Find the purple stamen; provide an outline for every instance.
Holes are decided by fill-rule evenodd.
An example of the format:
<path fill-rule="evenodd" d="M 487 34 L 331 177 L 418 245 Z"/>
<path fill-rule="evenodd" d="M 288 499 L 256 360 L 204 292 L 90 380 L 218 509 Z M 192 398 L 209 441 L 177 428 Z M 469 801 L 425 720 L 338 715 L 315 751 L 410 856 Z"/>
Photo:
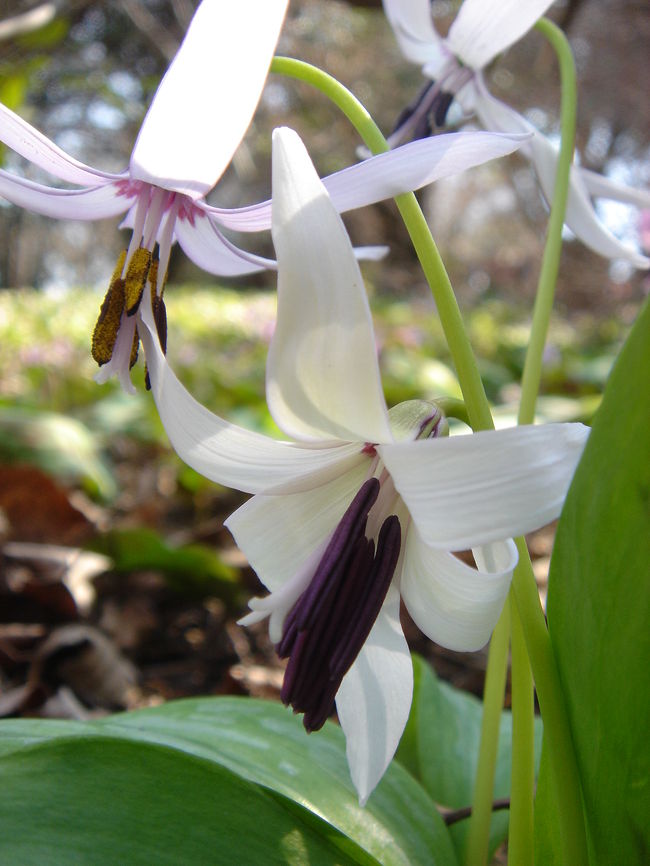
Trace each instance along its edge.
<path fill-rule="evenodd" d="M 333 710 L 335 697 L 343 678 L 356 658 L 373 626 L 386 596 L 399 558 L 401 531 L 398 519 L 394 514 L 385 520 L 379 533 L 376 552 L 374 542 L 365 537 L 368 514 L 379 496 L 380 482 L 374 477 L 364 483 L 340 521 L 317 567 L 312 580 L 285 619 L 282 637 L 276 648 L 280 657 L 289 657 L 281 694 L 282 701 L 304 715 L 303 722 L 307 732 L 320 729 Z"/>

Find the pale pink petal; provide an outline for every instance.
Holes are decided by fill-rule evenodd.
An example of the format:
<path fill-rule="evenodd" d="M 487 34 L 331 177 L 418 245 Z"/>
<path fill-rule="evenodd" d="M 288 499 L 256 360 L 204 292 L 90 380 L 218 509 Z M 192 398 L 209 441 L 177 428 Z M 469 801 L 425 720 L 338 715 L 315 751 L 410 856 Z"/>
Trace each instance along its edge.
<path fill-rule="evenodd" d="M 440 135 L 409 143 L 386 153 L 375 156 L 323 178 L 323 182 L 337 210 L 341 213 L 378 202 L 425 186 L 435 181 L 515 151 L 528 139 L 528 135 L 497 135 L 487 132 L 459 132 Z M 226 227 L 245 232 L 261 231 L 271 226 L 271 200 L 248 207 L 230 210 L 206 206 L 205 210 Z M 362 258 L 357 249 L 357 258 Z"/>
<path fill-rule="evenodd" d="M 133 177 L 197 198 L 212 188 L 227 166 L 247 129 L 261 94 L 289 0 L 238 0 L 232 3 L 221 0 L 203 0 L 197 10 L 181 47 L 163 79 L 146 116 L 131 158 L 131 173 Z"/>
<path fill-rule="evenodd" d="M 470 567 L 448 552 L 434 549 L 423 542 L 415 526 L 411 525 L 408 532 L 400 590 L 409 614 L 424 634 L 440 645 L 456 651 L 476 651 L 486 644 L 498 619 L 509 590 L 512 572 L 518 561 L 517 549 L 511 541 L 495 542 L 474 552 L 480 570 Z"/>
<path fill-rule="evenodd" d="M 481 69 L 500 53 L 525 35 L 552 4 L 553 0 L 464 0 L 456 17 L 450 28 L 446 41 L 449 48 L 465 65 L 477 70 Z"/>
<path fill-rule="evenodd" d="M 411 707 L 413 688 L 413 674 L 410 653 L 400 625 L 399 612 L 399 593 L 394 584 L 390 589 L 378 618 L 360 653 L 343 680 L 336 697 L 337 713 L 346 738 L 346 751 L 352 779 L 359 796 L 360 804 L 364 805 L 386 770 L 392 759 L 403 733 Z"/>
<path fill-rule="evenodd" d="M 437 33 L 433 24 L 430 0 L 383 0 L 384 11 L 397 39 L 400 48 L 405 57 L 415 63 L 421 64 L 430 62 L 435 58 L 442 56 L 442 39 Z"/>
<path fill-rule="evenodd" d="M 590 196 L 609 199 L 636 206 L 640 208 L 650 208 L 650 190 L 637 188 L 617 182 L 603 175 L 580 167 L 580 176 Z"/>
<path fill-rule="evenodd" d="M 424 541 L 433 547 L 449 550 L 461 550 L 529 532 L 542 526 L 559 516 L 565 496 L 590 431 L 581 423 L 526 426 L 496 431 L 484 431 L 464 436 L 447 437 L 379 446 L 379 452 Z"/>
<path fill-rule="evenodd" d="M 94 169 L 68 155 L 49 139 L 0 102 L 0 141 L 34 164 L 42 168 L 61 180 L 76 184 L 88 186 L 96 186 L 104 181 L 108 182 L 118 180 L 123 176 Z"/>
<path fill-rule="evenodd" d="M 276 421 L 282 430 L 293 438 L 308 440 L 335 439 L 366 442 L 392 441 L 381 384 L 371 318 L 363 281 L 343 223 L 322 185 L 297 133 L 287 129 L 277 129 L 273 137 L 273 236 L 278 262 L 278 306 L 277 323 L 267 361 L 267 402 Z"/>
<path fill-rule="evenodd" d="M 208 273 L 225 276 L 236 276 L 254 273 L 268 269 L 275 269 L 276 265 L 275 261 L 247 252 L 237 247 L 224 236 L 213 223 L 212 218 L 197 211 L 191 221 L 183 217 L 176 221 L 174 232 L 176 239 L 191 260 Z"/>
<path fill-rule="evenodd" d="M 81 220 L 93 220 L 115 216 L 124 212 L 131 206 L 135 196 L 122 195 L 113 183 L 79 190 L 64 190 L 50 187 L 11 174 L 0 169 L 0 196 L 14 204 L 36 213 L 50 217 Z"/>

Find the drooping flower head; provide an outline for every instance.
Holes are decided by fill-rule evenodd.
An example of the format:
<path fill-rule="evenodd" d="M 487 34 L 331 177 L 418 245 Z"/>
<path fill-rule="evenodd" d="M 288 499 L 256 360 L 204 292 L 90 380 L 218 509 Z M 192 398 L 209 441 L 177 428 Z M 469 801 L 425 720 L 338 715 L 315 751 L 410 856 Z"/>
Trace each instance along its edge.
<path fill-rule="evenodd" d="M 523 37 L 552 4 L 552 0 L 464 0 L 445 38 L 438 34 L 433 24 L 430 0 L 383 0 L 384 9 L 403 53 L 407 59 L 422 66 L 422 72 L 430 80 L 416 101 L 403 112 L 389 141 L 394 146 L 411 139 L 427 136 L 443 126 L 452 102 L 458 102 L 466 114 L 475 116 L 484 129 L 505 132 L 533 133 L 521 152 L 531 160 L 546 200 L 552 202 L 558 153 L 554 145 L 524 117 L 489 93 L 482 72 L 496 56 Z M 592 197 L 603 197 L 645 208 L 650 207 L 650 192 L 616 183 L 596 173 L 572 165 L 565 222 L 577 238 L 594 251 L 608 258 L 622 258 L 639 268 L 649 268 L 650 260 L 617 239 L 598 218 L 592 203 Z"/>
<path fill-rule="evenodd" d="M 97 377 L 102 382 L 115 374 L 126 390 L 133 390 L 129 373 L 138 352 L 136 318 L 144 290 L 150 291 L 163 349 L 166 338 L 166 314 L 162 298 L 170 250 L 176 240 L 195 264 L 209 273 L 232 277 L 275 267 L 275 262 L 238 248 L 222 233 L 224 228 L 250 233 L 271 228 L 271 201 L 231 210 L 208 205 L 204 198 L 223 173 L 246 130 L 262 90 L 288 0 L 240 0 L 236 3 L 202 0 L 179 51 L 162 80 L 143 123 L 127 170 L 119 174 L 96 170 L 74 159 L 0 103 L 0 140 L 29 161 L 80 189 L 55 189 L 0 170 L 0 195 L 16 204 L 50 217 L 92 220 L 127 213 L 122 225 L 133 230 L 128 248 L 119 259 L 93 335 L 92 352 L 101 369 Z M 325 180 L 339 211 L 349 210 L 422 186 L 436 179 L 517 149 L 523 137 L 474 134 L 449 135 L 439 141 L 419 142 L 336 173 Z M 373 247 L 357 250 L 359 257 L 375 257 L 386 249 Z"/>
<path fill-rule="evenodd" d="M 587 434 L 580 424 L 561 424 L 446 437 L 444 419 L 435 405 L 417 401 L 388 410 L 384 401 L 370 313 L 361 274 L 341 219 L 296 133 L 283 129 L 273 133 L 273 238 L 278 261 L 278 316 L 267 364 L 266 398 L 275 421 L 291 441 L 281 442 L 230 425 L 194 401 L 172 372 L 159 346 L 151 306 L 144 306 L 142 332 L 156 405 L 173 446 L 188 464 L 214 481 L 256 494 L 227 520 L 227 525 L 270 594 L 251 600 L 247 624 L 269 617 L 270 636 L 288 662 L 282 694 L 284 701 L 303 714 L 307 730 L 320 728 L 335 706 L 346 736 L 350 774 L 364 803 L 391 761 L 407 720 L 412 696 L 412 665 L 399 618 L 400 595 L 418 626 L 432 639 L 452 649 L 474 650 L 486 643 L 505 599 L 518 554 L 509 536 L 532 530 L 557 516 Z M 473 548 L 476 568 L 468 566 L 452 552 Z"/>

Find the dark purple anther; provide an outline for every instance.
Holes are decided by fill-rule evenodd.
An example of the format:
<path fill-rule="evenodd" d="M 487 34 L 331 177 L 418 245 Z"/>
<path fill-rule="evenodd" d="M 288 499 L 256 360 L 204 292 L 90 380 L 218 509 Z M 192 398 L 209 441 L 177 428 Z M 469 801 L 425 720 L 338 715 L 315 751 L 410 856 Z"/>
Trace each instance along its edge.
<path fill-rule="evenodd" d="M 359 653 L 373 626 L 388 591 L 399 558 L 401 531 L 398 518 L 393 514 L 385 520 L 379 533 L 376 551 L 374 542 L 365 536 L 368 515 L 378 497 L 380 485 L 375 477 L 364 483 L 339 523 L 316 569 L 312 580 L 285 619 L 282 637 L 276 648 L 280 657 L 289 657 L 281 694 L 282 701 L 304 715 L 303 722 L 307 732 L 320 729 L 333 710 L 335 697 L 343 678 Z"/>

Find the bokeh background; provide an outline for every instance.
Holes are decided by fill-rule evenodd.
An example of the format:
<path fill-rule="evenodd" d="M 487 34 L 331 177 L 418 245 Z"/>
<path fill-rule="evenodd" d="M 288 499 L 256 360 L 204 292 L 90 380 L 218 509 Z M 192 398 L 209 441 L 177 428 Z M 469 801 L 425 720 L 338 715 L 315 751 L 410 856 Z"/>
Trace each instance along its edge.
<path fill-rule="evenodd" d="M 243 498 L 211 484 L 181 464 L 170 449 L 138 367 L 134 372 L 138 394 L 125 396 L 114 383 L 97 386 L 89 353 L 90 336 L 113 264 L 128 238 L 111 219 L 96 224 L 46 220 L 0 202 L 0 714 L 88 715 L 189 694 L 247 693 L 277 696 L 282 671 L 262 627 L 243 631 L 235 623 L 259 585 L 221 523 Z M 192 0 L 58 0 L 40 2 L 0 2 L 0 99 L 79 159 L 108 170 L 124 169 L 148 103 L 194 12 Z M 418 193 L 459 297 L 498 423 L 512 423 L 544 239 L 546 211 L 529 166 L 515 154 Z M 167 299 L 170 327 L 169 354 L 176 371 L 199 400 L 235 422 L 273 433 L 264 401 L 264 361 L 274 324 L 274 275 L 225 282 L 203 275 L 177 249 L 172 258 Z M 647 187 L 650 180 L 648 77 L 649 9 L 640 0 L 575 0 L 554 5 L 550 14 L 567 32 L 576 56 L 579 80 L 578 143 L 583 164 L 625 183 Z M 567 232 L 539 407 L 543 420 L 590 420 L 613 360 L 650 285 L 648 276 L 584 250 Z M 376 324 L 387 401 L 460 395 L 433 303 L 393 203 L 388 202 L 345 217 L 355 243 L 389 245 L 388 259 L 363 266 Z M 422 84 L 419 70 L 402 59 L 379 3 L 293 0 L 277 52 L 314 62 L 339 78 L 361 98 L 386 133 Z M 270 131 L 280 124 L 298 129 L 323 175 L 356 161 L 357 134 L 324 98 L 295 81 L 271 76 L 254 122 L 210 202 L 239 207 L 270 194 Z M 533 32 L 495 62 L 487 75 L 491 89 L 551 136 L 557 136 L 559 95 L 555 56 L 540 36 Z M 480 694 L 485 655 L 458 655 L 433 647 L 406 621 L 410 642 L 447 678 Z M 647 252 L 650 241 L 649 215 L 608 203 L 598 211 L 614 232 Z M 542 598 L 553 538 L 552 526 L 529 539 Z M 40 181 L 49 179 L 6 149 L 0 151 L 3 167 Z M 445 33 L 458 4 L 436 0 L 432 6 L 437 26 Z M 238 240 L 256 252 L 271 253 L 269 235 L 249 235 Z M 204 111 L 211 111 L 210 94 L 230 83 L 216 79 L 203 82 Z"/>

